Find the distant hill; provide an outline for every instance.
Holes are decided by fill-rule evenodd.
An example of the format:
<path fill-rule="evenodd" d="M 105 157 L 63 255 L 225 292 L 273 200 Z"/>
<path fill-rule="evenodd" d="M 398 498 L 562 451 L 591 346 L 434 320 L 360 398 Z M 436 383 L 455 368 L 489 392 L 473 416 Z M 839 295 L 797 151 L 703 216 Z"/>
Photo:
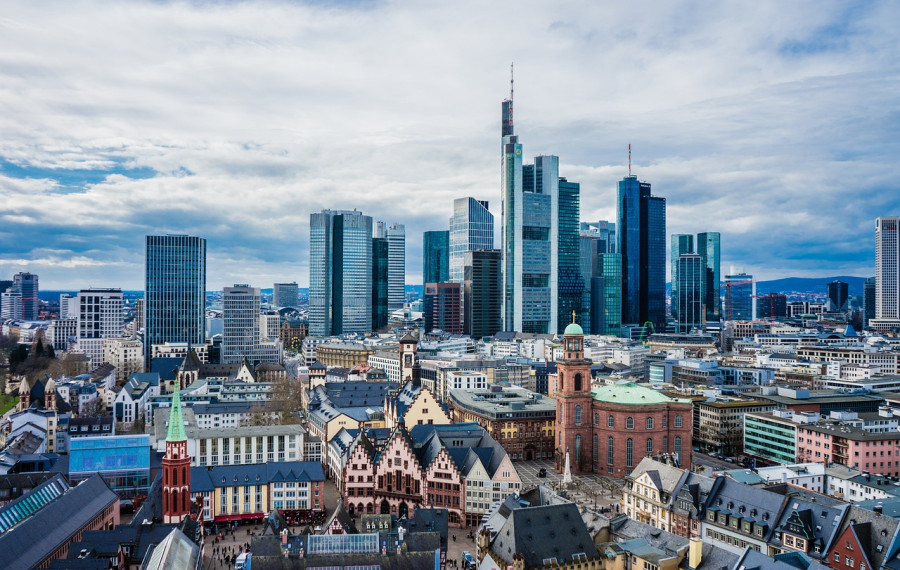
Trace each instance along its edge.
<path fill-rule="evenodd" d="M 849 295 L 862 295 L 864 282 L 868 278 L 849 276 L 837 276 L 833 277 L 807 278 L 790 277 L 768 281 L 757 281 L 757 295 L 764 295 L 770 293 L 812 293 L 827 294 L 827 284 L 833 281 L 842 281 L 848 283 Z"/>

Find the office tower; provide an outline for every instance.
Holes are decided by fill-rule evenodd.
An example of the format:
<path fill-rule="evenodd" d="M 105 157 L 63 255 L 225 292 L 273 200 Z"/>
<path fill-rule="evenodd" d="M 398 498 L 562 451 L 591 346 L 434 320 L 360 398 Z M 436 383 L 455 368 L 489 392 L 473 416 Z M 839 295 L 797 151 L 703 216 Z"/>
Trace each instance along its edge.
<path fill-rule="evenodd" d="M 580 203 L 580 183 L 570 182 L 563 177 L 558 179 L 558 215 L 557 220 L 558 242 L 558 272 L 557 285 L 558 291 L 557 330 L 563 330 L 573 322 L 573 312 L 577 322 L 585 326 L 589 324 L 588 311 L 584 305 L 584 292 L 589 289 L 581 272 L 580 230 L 579 225 Z"/>
<path fill-rule="evenodd" d="M 0 295 L 0 319 L 5 320 L 24 320 L 24 309 L 21 294 L 13 288 L 8 288 L 10 289 Z"/>
<path fill-rule="evenodd" d="M 261 342 L 266 341 L 276 340 L 280 338 L 280 333 L 282 321 L 282 317 L 280 312 L 275 310 L 269 310 L 260 312 L 259 321 L 259 338 Z"/>
<path fill-rule="evenodd" d="M 273 286 L 273 305 L 277 307 L 298 307 L 299 303 L 299 288 L 296 282 L 288 283 L 275 283 Z"/>
<path fill-rule="evenodd" d="M 849 308 L 848 299 L 849 301 L 848 288 L 848 284 L 844 282 L 836 280 L 827 284 L 827 296 L 826 311 L 831 312 L 841 312 L 845 311 Z"/>
<path fill-rule="evenodd" d="M 71 294 L 64 293 L 60 294 L 59 307 L 59 319 L 75 318 L 75 310 L 70 311 L 70 307 L 69 302 L 74 298 Z"/>
<path fill-rule="evenodd" d="M 673 290 L 678 292 L 673 298 L 673 310 L 677 307 L 676 331 L 680 333 L 688 333 L 695 329 L 702 329 L 704 325 L 705 311 L 703 303 L 703 288 L 705 277 L 705 268 L 699 255 L 691 253 L 679 255 L 676 261 L 676 272 L 678 283 L 673 282 Z"/>
<path fill-rule="evenodd" d="M 752 276 L 744 273 L 729 275 L 725 275 L 725 320 L 751 320 L 755 319 L 753 297 L 755 294 L 755 283 Z"/>
<path fill-rule="evenodd" d="M 651 184 L 638 181 L 637 177 L 630 174 L 618 183 L 617 206 L 617 251 L 622 257 L 622 324 L 642 324 L 650 320 L 657 330 L 665 330 L 666 312 L 665 308 L 666 254 L 666 235 L 665 198 L 651 195 Z"/>
<path fill-rule="evenodd" d="M 123 306 L 124 297 L 121 289 L 88 289 L 79 291 L 76 297 L 77 312 L 75 316 L 77 320 L 76 327 L 76 339 L 79 350 L 91 358 L 92 365 L 97 366 L 103 362 L 103 339 L 121 337 L 124 329 Z"/>
<path fill-rule="evenodd" d="M 153 345 L 169 342 L 179 342 L 197 345 L 205 343 L 206 239 L 198 237 L 183 235 L 147 235 L 146 240 L 145 287 L 144 306 L 144 335 L 145 367 L 150 365 Z"/>
<path fill-rule="evenodd" d="M 21 295 L 22 311 L 22 320 L 36 320 L 39 316 L 40 311 L 39 306 L 39 277 L 35 274 L 25 272 L 21 272 L 13 275 L 13 286 L 17 292 Z"/>
<path fill-rule="evenodd" d="M 778 293 L 771 293 L 767 295 L 757 297 L 756 308 L 757 306 L 757 318 L 762 319 L 771 319 L 784 318 L 788 317 L 787 299 L 786 295 Z"/>
<path fill-rule="evenodd" d="M 390 314 L 388 301 L 389 247 L 387 239 L 383 238 L 373 238 L 372 243 L 372 328 L 376 331 L 380 330 L 388 324 Z"/>
<path fill-rule="evenodd" d="M 582 327 L 586 334 L 596 334 L 595 323 L 600 317 L 596 315 L 594 307 L 598 306 L 601 290 L 593 286 L 593 279 L 602 276 L 602 256 L 606 252 L 607 244 L 598 233 L 583 229 L 579 235 L 580 245 L 580 270 L 585 286 L 582 296 L 583 317 L 584 323 Z M 582 223 L 582 229 L 587 224 Z"/>
<path fill-rule="evenodd" d="M 359 332 L 370 332 L 372 328 L 372 218 L 357 211 L 342 211 L 324 210 L 310 215 L 310 294 L 309 305 L 310 335 L 319 337 Z"/>
<path fill-rule="evenodd" d="M 423 309 L 426 333 L 439 330 L 449 334 L 462 334 L 461 305 L 461 292 L 462 288 L 459 283 L 426 283 L 424 287 L 424 305 Z"/>
<path fill-rule="evenodd" d="M 476 339 L 491 336 L 502 330 L 501 311 L 502 291 L 501 266 L 502 257 L 500 251 L 492 249 L 467 251 L 464 258 L 463 333 Z"/>
<path fill-rule="evenodd" d="M 678 283 L 679 283 L 677 271 L 678 261 L 681 255 L 694 253 L 693 240 L 693 235 L 689 234 L 671 234 L 671 249 L 670 253 L 671 265 L 671 315 L 677 322 L 678 316 Z"/>
<path fill-rule="evenodd" d="M 442 283 L 449 282 L 449 231 L 426 231 L 423 235 L 423 283 Z"/>
<path fill-rule="evenodd" d="M 720 268 L 720 232 L 705 232 L 697 234 L 696 253 L 702 258 L 705 268 L 704 301 L 706 308 L 706 322 L 717 322 L 721 320 Z"/>
<path fill-rule="evenodd" d="M 3 296 L 6 293 L 13 287 L 14 283 L 12 280 L 0 280 L 0 315 L 3 315 L 5 309 L 11 312 L 15 309 L 5 307 L 5 303 L 13 301 L 4 301 Z M 18 309 L 19 311 L 22 309 Z"/>
<path fill-rule="evenodd" d="M 222 303 L 223 335 L 222 340 L 221 363 L 226 364 L 242 362 L 245 358 L 252 362 L 256 356 L 257 348 L 260 342 L 260 289 L 244 284 L 236 284 L 232 287 L 223 288 Z"/>
<path fill-rule="evenodd" d="M 871 324 L 877 331 L 884 331 L 900 325 L 900 217 L 878 217 L 876 221 L 876 264 L 875 287 L 875 319 L 871 319 Z"/>
<path fill-rule="evenodd" d="M 134 321 L 133 332 L 136 333 L 140 332 L 144 327 L 144 299 L 136 299 L 134 305 Z"/>
<path fill-rule="evenodd" d="M 869 320 L 875 318 L 876 303 L 875 302 L 876 281 L 874 276 L 866 280 L 863 285 L 863 325 L 866 329 L 869 325 Z"/>
<path fill-rule="evenodd" d="M 622 257 L 620 253 L 611 253 L 603 254 L 601 261 L 602 269 L 602 279 L 600 286 L 602 305 L 600 309 L 600 317 L 596 334 L 622 336 L 622 306 L 623 302 L 622 287 Z"/>
<path fill-rule="evenodd" d="M 464 279 L 465 252 L 475 250 L 494 250 L 494 216 L 489 212 L 489 202 L 470 197 L 454 199 L 453 214 L 449 221 L 449 282 L 462 283 Z"/>
<path fill-rule="evenodd" d="M 600 220 L 596 222 L 581 222 L 580 227 L 582 235 L 589 234 L 593 235 L 599 238 L 603 244 L 602 248 L 604 253 L 614 253 L 616 250 L 616 224 L 605 220 Z"/>
<path fill-rule="evenodd" d="M 387 239 L 388 245 L 388 303 L 389 311 L 403 309 L 405 301 L 405 225 L 396 223 L 388 225 L 383 222 L 377 222 L 375 237 Z"/>

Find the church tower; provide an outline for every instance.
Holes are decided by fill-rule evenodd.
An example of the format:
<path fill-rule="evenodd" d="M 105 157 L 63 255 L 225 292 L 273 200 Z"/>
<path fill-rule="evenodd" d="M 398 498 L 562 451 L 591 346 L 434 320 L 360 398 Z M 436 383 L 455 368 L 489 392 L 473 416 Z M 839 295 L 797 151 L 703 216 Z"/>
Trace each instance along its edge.
<path fill-rule="evenodd" d="M 566 454 L 568 450 L 571 471 L 575 474 L 592 472 L 593 443 L 591 379 L 591 361 L 584 358 L 584 334 L 582 328 L 575 322 L 573 314 L 573 322 L 566 327 L 563 338 L 563 358 L 557 361 L 557 368 L 555 397 L 557 404 L 556 427 L 556 448 L 555 465 L 557 472 L 565 470 Z"/>
<path fill-rule="evenodd" d="M 19 385 L 19 400 L 17 408 L 17 411 L 22 411 L 28 409 L 30 402 L 30 393 L 31 387 L 26 378 L 23 378 Z"/>
<path fill-rule="evenodd" d="M 45 409 L 50 410 L 57 410 L 56 393 L 56 389 L 54 380 L 51 377 L 47 382 L 45 386 Z"/>
<path fill-rule="evenodd" d="M 187 450 L 187 441 L 180 399 L 180 389 L 177 381 L 174 387 L 165 447 L 165 455 L 162 462 L 163 523 L 179 523 L 185 515 L 189 514 L 191 505 L 190 490 L 190 457 Z"/>
<path fill-rule="evenodd" d="M 416 365 L 417 350 L 418 340 L 410 334 L 406 333 L 399 341 L 400 371 L 400 384 L 404 386 L 407 381 L 413 380 L 413 370 Z"/>

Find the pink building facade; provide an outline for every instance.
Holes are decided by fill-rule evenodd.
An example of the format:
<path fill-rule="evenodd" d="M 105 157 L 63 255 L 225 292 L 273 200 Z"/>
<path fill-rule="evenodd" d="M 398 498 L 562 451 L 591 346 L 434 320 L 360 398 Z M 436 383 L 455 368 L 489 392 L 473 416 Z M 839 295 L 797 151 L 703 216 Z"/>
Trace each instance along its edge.
<path fill-rule="evenodd" d="M 900 476 L 900 433 L 870 433 L 856 427 L 835 424 L 823 426 L 802 426 L 797 428 L 797 461 L 801 463 L 806 462 L 816 462 L 835 463 L 874 474 Z"/>

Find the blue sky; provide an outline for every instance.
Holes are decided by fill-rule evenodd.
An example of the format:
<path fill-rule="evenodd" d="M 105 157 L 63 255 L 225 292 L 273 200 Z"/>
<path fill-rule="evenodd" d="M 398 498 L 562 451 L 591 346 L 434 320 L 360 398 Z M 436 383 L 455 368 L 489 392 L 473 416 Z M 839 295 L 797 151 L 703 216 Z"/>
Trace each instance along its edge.
<path fill-rule="evenodd" d="M 722 270 L 735 266 L 761 278 L 874 274 L 874 217 L 900 214 L 900 65 L 896 57 L 900 8 L 892 2 L 841 3 L 561 2 L 347 2 L 122 2 L 7 3 L 0 18 L 0 277 L 25 270 L 40 274 L 43 289 L 114 286 L 142 288 L 143 236 L 148 233 L 188 233 L 208 238 L 208 288 L 246 281 L 263 288 L 283 279 L 308 283 L 308 215 L 323 208 L 358 208 L 377 219 L 407 225 L 407 282 L 417 283 L 421 275 L 421 232 L 446 227 L 453 199 L 469 195 L 488 200 L 499 223 L 499 102 L 508 95 L 509 62 L 516 64 L 516 129 L 527 155 L 560 155 L 560 174 L 582 184 L 582 220 L 614 219 L 615 184 L 626 173 L 627 145 L 632 143 L 634 172 L 667 199 L 669 233 L 722 232 Z"/>

